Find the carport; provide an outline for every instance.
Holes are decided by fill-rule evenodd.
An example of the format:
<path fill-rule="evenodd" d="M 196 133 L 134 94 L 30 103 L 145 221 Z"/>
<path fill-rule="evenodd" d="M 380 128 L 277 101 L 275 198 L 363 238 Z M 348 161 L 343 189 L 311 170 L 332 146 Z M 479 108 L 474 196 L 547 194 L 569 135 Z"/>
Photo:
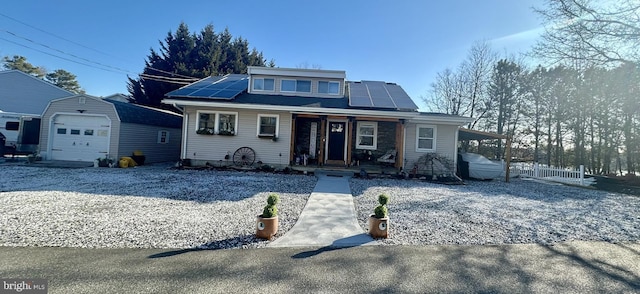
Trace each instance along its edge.
<path fill-rule="evenodd" d="M 458 139 L 460 141 L 478 141 L 479 143 L 483 140 L 492 140 L 497 139 L 502 140 L 506 140 L 505 148 L 505 156 L 506 166 L 510 168 L 511 156 L 511 138 L 508 136 L 499 134 L 468 129 L 464 128 L 459 128 Z M 509 183 L 510 169 L 506 168 L 505 175 L 505 181 Z"/>

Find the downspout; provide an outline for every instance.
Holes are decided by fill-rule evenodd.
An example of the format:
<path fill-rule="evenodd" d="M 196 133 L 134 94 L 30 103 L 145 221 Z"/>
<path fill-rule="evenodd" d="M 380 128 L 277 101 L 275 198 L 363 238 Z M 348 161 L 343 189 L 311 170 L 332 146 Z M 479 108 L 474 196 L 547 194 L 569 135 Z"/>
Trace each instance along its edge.
<path fill-rule="evenodd" d="M 182 108 L 178 107 L 174 102 L 174 107 L 181 109 L 182 109 L 183 113 L 183 117 L 182 138 L 182 147 L 181 158 L 179 159 L 186 159 L 186 153 L 187 139 L 188 129 L 187 131 L 189 117 L 188 113 L 187 113 L 185 108 Z"/>
<path fill-rule="evenodd" d="M 459 135 L 460 125 L 459 127 L 458 125 L 457 130 L 454 136 L 455 138 L 455 145 L 453 157 L 454 166 L 453 167 L 453 174 L 456 175 L 457 175 L 457 164 L 458 146 Z"/>

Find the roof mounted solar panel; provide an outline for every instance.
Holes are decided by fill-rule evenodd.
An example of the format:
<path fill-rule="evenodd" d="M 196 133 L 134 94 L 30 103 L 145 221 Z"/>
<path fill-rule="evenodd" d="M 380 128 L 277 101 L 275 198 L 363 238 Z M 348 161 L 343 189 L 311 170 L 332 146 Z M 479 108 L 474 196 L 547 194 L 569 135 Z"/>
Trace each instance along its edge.
<path fill-rule="evenodd" d="M 412 100 L 401 87 L 395 84 L 378 81 L 363 81 L 359 82 L 349 82 L 349 105 L 352 107 L 360 107 L 384 109 L 418 110 L 418 108 Z"/>
<path fill-rule="evenodd" d="M 368 88 L 374 107 L 379 108 L 397 108 L 392 98 L 389 94 L 386 88 L 386 83 L 382 82 L 366 82 L 365 84 Z"/>
<path fill-rule="evenodd" d="M 393 84 L 387 84 L 386 87 L 390 95 L 393 99 L 395 104 L 398 109 L 406 109 L 415 110 L 419 108 L 414 102 L 408 95 L 400 86 Z"/>
<path fill-rule="evenodd" d="M 349 102 L 350 106 L 359 107 L 372 107 L 373 105 L 372 101 L 367 88 L 363 83 L 359 82 L 349 82 Z"/>
<path fill-rule="evenodd" d="M 210 99 L 223 99 L 227 100 L 235 98 L 238 95 L 248 89 L 248 75 L 236 74 L 227 74 L 229 75 L 222 76 L 208 77 L 174 91 L 167 93 L 166 96 L 171 97 L 205 98 Z"/>

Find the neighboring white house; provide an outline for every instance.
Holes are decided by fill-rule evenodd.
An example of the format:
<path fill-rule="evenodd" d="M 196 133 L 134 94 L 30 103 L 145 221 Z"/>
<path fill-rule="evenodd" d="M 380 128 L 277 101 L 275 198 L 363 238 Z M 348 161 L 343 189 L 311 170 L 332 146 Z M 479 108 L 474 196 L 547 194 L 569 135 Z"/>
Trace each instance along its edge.
<path fill-rule="evenodd" d="M 347 166 L 359 162 L 374 161 L 386 154 L 391 154 L 391 164 L 398 168 L 411 168 L 416 160 L 423 154 L 432 153 L 448 158 L 455 162 L 457 153 L 457 136 L 459 126 L 472 122 L 472 118 L 436 113 L 420 113 L 416 105 L 398 84 L 375 81 L 346 81 L 345 71 L 255 67 L 249 67 L 247 75 L 232 75 L 209 77 L 168 93 L 163 102 L 184 109 L 181 159 L 189 159 L 194 166 L 209 163 L 230 164 L 237 159 L 234 155 L 244 154 L 245 147 L 250 148 L 253 161 L 282 166 L 306 160 L 309 164 Z"/>
<path fill-rule="evenodd" d="M 77 95 L 51 101 L 42 116 L 39 153 L 46 160 L 91 161 L 100 158 L 108 157 L 116 160 L 124 156 L 131 156 L 135 150 L 141 151 L 146 157 L 145 162 L 151 163 L 155 162 L 178 161 L 180 152 L 182 116 L 168 111 L 112 100 L 107 100 L 87 95 Z"/>

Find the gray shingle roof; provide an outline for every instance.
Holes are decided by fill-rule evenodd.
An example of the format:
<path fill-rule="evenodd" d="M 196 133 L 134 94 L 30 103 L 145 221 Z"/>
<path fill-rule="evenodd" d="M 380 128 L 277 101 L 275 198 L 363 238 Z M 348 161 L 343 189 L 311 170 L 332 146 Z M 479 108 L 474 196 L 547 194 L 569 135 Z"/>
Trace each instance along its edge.
<path fill-rule="evenodd" d="M 107 99 L 103 100 L 113 104 L 122 122 L 129 123 L 157 126 L 171 128 L 182 128 L 182 116 L 178 114 L 175 114 L 165 110 L 155 109 L 148 107 Z"/>

